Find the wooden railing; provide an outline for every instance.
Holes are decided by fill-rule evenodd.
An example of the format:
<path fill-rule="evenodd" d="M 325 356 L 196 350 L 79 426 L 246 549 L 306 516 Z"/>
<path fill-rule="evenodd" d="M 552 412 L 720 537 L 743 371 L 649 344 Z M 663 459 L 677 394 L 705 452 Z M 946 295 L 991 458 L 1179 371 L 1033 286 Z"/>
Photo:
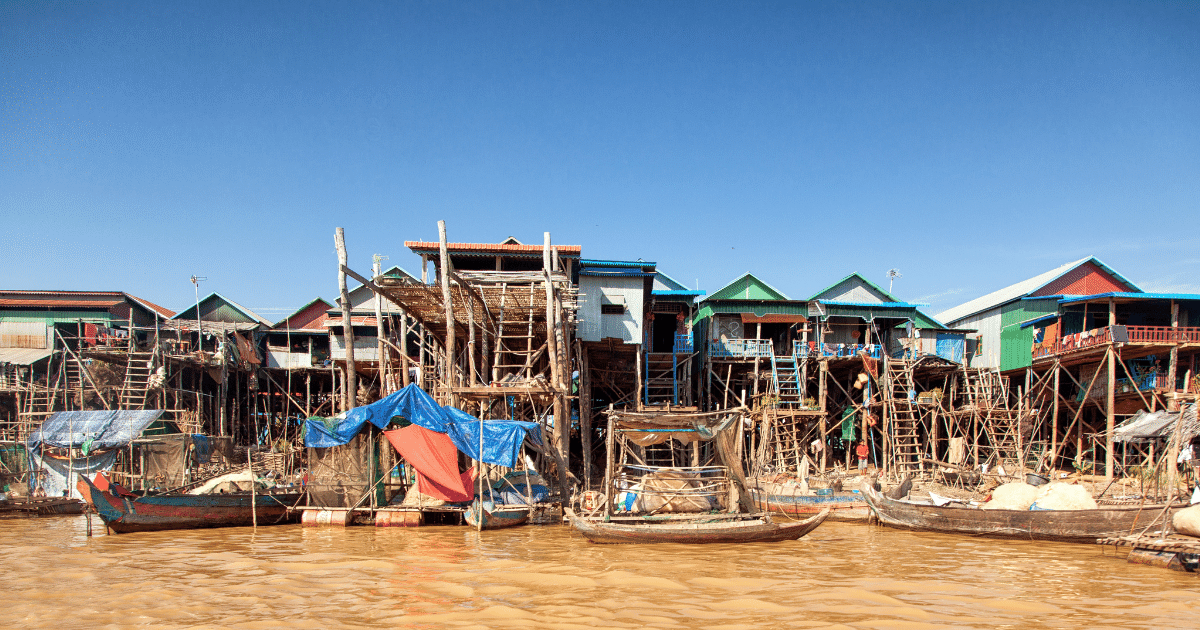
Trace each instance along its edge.
<path fill-rule="evenodd" d="M 1137 326 L 1127 326 L 1130 343 L 1167 344 L 1200 343 L 1200 327 Z"/>
<path fill-rule="evenodd" d="M 1123 328 L 1127 333 L 1127 337 L 1117 339 L 1123 343 L 1165 345 L 1171 345 L 1191 343 L 1200 343 L 1200 327 L 1136 326 L 1124 326 L 1117 329 Z M 1032 356 L 1034 360 L 1086 349 L 1107 344 L 1112 342 L 1112 327 L 1105 327 L 1065 336 L 1061 339 L 1034 344 L 1032 348 Z"/>

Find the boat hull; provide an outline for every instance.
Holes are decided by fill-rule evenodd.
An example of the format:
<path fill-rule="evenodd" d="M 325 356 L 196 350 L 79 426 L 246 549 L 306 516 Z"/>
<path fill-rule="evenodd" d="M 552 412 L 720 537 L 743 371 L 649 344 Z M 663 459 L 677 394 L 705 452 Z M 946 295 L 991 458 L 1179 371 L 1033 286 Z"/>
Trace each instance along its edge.
<path fill-rule="evenodd" d="M 605 522 L 601 519 L 579 517 L 572 512 L 567 514 L 572 524 L 590 542 L 604 544 L 680 543 L 687 544 L 776 542 L 798 539 L 812 531 L 828 518 L 829 511 L 825 510 L 807 519 L 792 523 L 776 523 L 768 517 L 752 517 L 734 515 L 727 517 L 715 516 L 711 521 L 670 519 L 629 523 Z"/>
<path fill-rule="evenodd" d="M 479 506 L 476 502 L 470 506 L 464 515 L 464 519 L 470 526 L 486 530 L 513 527 L 526 524 L 530 519 L 530 509 L 524 506 L 507 509 L 503 505 L 491 510 L 479 510 Z M 482 514 L 483 523 L 480 527 L 479 519 Z"/>
<path fill-rule="evenodd" d="M 249 493 L 235 493 L 203 495 L 172 494 L 138 497 L 117 496 L 99 489 L 89 480 L 80 481 L 80 490 L 110 530 L 118 533 L 239 526 L 279 524 L 286 521 L 290 515 L 289 508 L 296 506 L 303 497 L 303 493 L 271 494 L 257 494 L 252 498 Z"/>
<path fill-rule="evenodd" d="M 1069 542 L 1092 543 L 1101 538 L 1126 535 L 1145 528 L 1162 512 L 1164 506 L 1125 507 L 1090 510 L 985 510 L 968 507 L 923 505 L 894 500 L 884 496 L 869 485 L 864 483 L 863 494 L 871 509 L 882 524 L 913 530 L 964 534 L 989 537 Z"/>
<path fill-rule="evenodd" d="M 829 520 L 848 521 L 866 521 L 871 511 L 860 493 L 841 492 L 828 496 L 773 494 L 760 489 L 750 489 L 751 498 L 757 509 L 774 514 L 805 518 L 826 509 L 830 511 Z"/>

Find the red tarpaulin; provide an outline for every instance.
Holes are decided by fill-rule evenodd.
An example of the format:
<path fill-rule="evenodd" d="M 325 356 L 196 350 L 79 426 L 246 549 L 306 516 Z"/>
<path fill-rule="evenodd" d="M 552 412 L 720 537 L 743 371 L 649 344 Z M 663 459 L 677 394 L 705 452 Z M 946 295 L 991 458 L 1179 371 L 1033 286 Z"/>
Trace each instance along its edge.
<path fill-rule="evenodd" d="M 400 429 L 385 431 L 384 434 L 399 454 L 417 470 L 418 491 L 426 495 L 453 502 L 469 501 L 474 498 L 474 488 L 472 472 L 458 473 L 458 450 L 447 435 L 426 429 L 414 424 Z"/>

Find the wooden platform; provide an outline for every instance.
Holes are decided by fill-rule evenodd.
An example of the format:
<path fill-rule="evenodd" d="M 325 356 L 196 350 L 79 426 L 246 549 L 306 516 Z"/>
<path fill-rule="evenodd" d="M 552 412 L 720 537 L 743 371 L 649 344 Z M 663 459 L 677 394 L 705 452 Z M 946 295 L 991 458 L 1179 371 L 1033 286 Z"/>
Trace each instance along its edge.
<path fill-rule="evenodd" d="M 1200 554 L 1200 538 L 1175 535 L 1164 537 L 1153 537 L 1130 535 L 1131 536 L 1101 538 L 1097 540 L 1097 544 L 1119 547 L 1129 547 L 1154 551 L 1195 554 Z"/>

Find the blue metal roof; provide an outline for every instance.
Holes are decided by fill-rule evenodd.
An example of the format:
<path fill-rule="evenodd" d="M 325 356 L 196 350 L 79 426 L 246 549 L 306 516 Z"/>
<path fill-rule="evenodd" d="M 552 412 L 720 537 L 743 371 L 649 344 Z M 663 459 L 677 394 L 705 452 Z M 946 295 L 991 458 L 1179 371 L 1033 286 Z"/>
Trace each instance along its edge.
<path fill-rule="evenodd" d="M 928 304 L 909 303 L 901 302 L 856 302 L 832 300 L 821 300 L 814 300 L 814 301 L 823 304 L 843 306 L 881 308 L 917 308 L 923 306 L 928 306 Z"/>
<path fill-rule="evenodd" d="M 1083 296 L 1075 296 L 1065 297 L 1059 300 L 1058 304 L 1064 304 L 1094 300 L 1098 299 L 1117 298 L 1148 300 L 1200 300 L 1200 294 L 1166 293 L 1117 292 L 1106 293 Z"/>
<path fill-rule="evenodd" d="M 669 296 L 698 296 L 705 295 L 705 291 L 701 290 L 657 290 L 652 291 L 652 295 Z"/>
<path fill-rule="evenodd" d="M 595 269 L 582 268 L 579 273 L 580 276 L 597 277 L 653 277 L 656 273 L 643 271 Z"/>
<path fill-rule="evenodd" d="M 656 267 L 656 262 L 639 261 L 617 261 L 607 260 L 585 259 L 580 259 L 579 263 L 581 267 L 634 267 L 638 268 L 649 267 Z"/>
<path fill-rule="evenodd" d="M 1054 313 L 1035 318 L 1021 323 L 1020 328 L 1022 329 L 1052 320 L 1057 320 L 1060 314 Z"/>

